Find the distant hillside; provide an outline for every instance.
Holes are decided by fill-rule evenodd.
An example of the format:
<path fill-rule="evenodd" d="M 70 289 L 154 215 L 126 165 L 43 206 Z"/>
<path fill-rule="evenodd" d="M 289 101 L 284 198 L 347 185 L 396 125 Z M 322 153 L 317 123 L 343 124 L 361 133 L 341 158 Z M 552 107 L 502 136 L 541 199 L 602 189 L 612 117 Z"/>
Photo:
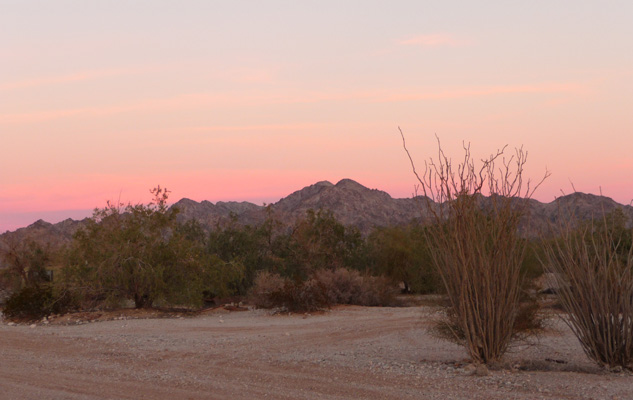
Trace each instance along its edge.
<path fill-rule="evenodd" d="M 271 211 L 276 218 L 289 225 L 305 215 L 308 209 L 324 209 L 331 210 L 335 217 L 344 224 L 358 227 L 365 235 L 375 226 L 403 225 L 422 218 L 427 205 L 422 197 L 414 198 L 394 199 L 388 193 L 375 189 L 370 189 L 350 179 L 344 179 L 335 184 L 324 181 L 305 187 L 270 205 Z M 529 225 L 522 224 L 523 235 L 532 236 L 540 229 L 545 229 L 559 218 L 559 207 L 572 212 L 581 219 L 589 219 L 594 215 L 600 215 L 603 211 L 609 212 L 620 206 L 629 218 L 629 224 L 633 219 L 633 207 L 619 204 L 607 197 L 580 193 L 575 193 L 557 199 L 549 203 L 543 203 L 530 199 L 530 209 Z M 172 206 L 180 209 L 179 219 L 183 221 L 194 219 L 200 222 L 205 229 L 214 229 L 217 225 L 228 222 L 233 216 L 238 223 L 254 225 L 262 222 L 266 217 L 266 209 L 262 206 L 247 202 L 218 202 L 214 204 L 208 201 L 197 202 L 189 199 L 183 198 Z M 54 247 L 69 241 L 76 230 L 82 225 L 82 222 L 69 219 L 56 224 L 51 224 L 40 220 L 27 227 L 0 235 L 1 240 L 21 240 L 28 238 L 41 242 L 48 242 Z M 484 204 L 491 199 L 483 198 Z M 4 245 L 0 239 L 0 248 Z"/>

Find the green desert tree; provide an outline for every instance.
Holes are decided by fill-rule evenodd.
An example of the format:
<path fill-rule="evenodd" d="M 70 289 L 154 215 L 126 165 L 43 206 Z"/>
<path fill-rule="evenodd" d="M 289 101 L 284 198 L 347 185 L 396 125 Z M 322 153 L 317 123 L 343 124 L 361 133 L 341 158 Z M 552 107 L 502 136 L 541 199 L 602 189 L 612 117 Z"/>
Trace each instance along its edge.
<path fill-rule="evenodd" d="M 154 198 L 149 204 L 113 204 L 109 202 L 105 208 L 95 210 L 94 215 L 85 228 L 76 233 L 63 273 L 64 284 L 84 301 L 109 305 L 119 305 L 126 300 L 133 301 L 136 308 L 152 307 L 157 302 L 168 305 L 184 305 L 197 306 L 202 303 L 204 290 L 219 295 L 226 294 L 232 280 L 241 279 L 242 267 L 237 264 L 228 264 L 218 258 L 207 254 L 203 242 L 197 239 L 195 226 L 180 226 L 176 219 L 177 209 L 168 207 L 168 191 L 160 187 L 150 190 Z"/>
<path fill-rule="evenodd" d="M 269 205 L 266 210 L 267 216 L 263 223 L 256 225 L 243 225 L 238 223 L 237 216 L 232 215 L 228 223 L 223 226 L 219 225 L 209 233 L 206 247 L 208 252 L 227 262 L 241 264 L 244 268 L 243 278 L 235 288 L 236 294 L 244 295 L 251 286 L 258 271 L 264 270 L 278 273 L 284 262 L 280 255 L 284 253 L 283 249 L 287 242 L 287 234 L 282 232 L 282 225 L 273 215 L 272 210 Z"/>
<path fill-rule="evenodd" d="M 305 278 L 315 271 L 321 269 L 335 269 L 343 267 L 352 268 L 357 268 L 363 253 L 363 240 L 359 231 L 353 227 L 347 227 L 337 220 L 330 210 L 320 210 L 316 211 L 309 209 L 306 213 L 305 217 L 299 220 L 295 226 L 290 236 L 286 258 L 286 267 L 288 274 Z"/>
<path fill-rule="evenodd" d="M 411 226 L 379 227 L 374 229 L 367 239 L 368 264 L 372 273 L 386 276 L 404 284 L 403 292 L 430 293 L 438 291 L 439 279 L 433 266 L 426 236 L 422 227 L 410 225 Z"/>

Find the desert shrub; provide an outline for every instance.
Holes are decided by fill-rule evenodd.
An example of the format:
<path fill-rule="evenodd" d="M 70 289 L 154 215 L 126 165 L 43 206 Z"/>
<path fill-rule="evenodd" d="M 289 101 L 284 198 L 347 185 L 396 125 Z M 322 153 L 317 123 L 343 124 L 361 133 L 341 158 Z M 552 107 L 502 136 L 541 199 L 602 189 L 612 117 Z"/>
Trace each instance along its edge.
<path fill-rule="evenodd" d="M 557 278 L 559 300 L 563 308 L 567 313 L 565 320 L 580 342 L 584 351 L 589 358 L 600 365 L 612 368 L 624 368 L 633 369 L 633 231 L 626 228 L 626 221 L 620 209 L 610 214 L 586 224 L 578 223 L 573 217 L 560 219 L 567 221 L 567 225 L 559 227 L 563 237 L 559 240 L 548 242 L 547 253 L 544 259 L 545 266 Z M 561 210 L 564 216 L 569 217 L 567 210 Z"/>
<path fill-rule="evenodd" d="M 344 268 L 338 268 L 334 270 L 321 269 L 315 272 L 313 276 L 315 280 L 319 282 L 323 285 L 328 301 L 332 304 L 352 304 L 357 301 L 363 288 L 363 278 L 358 271 Z"/>
<path fill-rule="evenodd" d="M 363 279 L 363 283 L 357 300 L 353 300 L 351 304 L 366 306 L 394 306 L 399 305 L 396 295 L 398 291 L 391 280 L 387 278 L 379 276 L 365 276 Z"/>
<path fill-rule="evenodd" d="M 319 270 L 314 273 L 313 279 L 320 283 L 324 289 L 326 295 L 330 304 L 349 304 L 365 306 L 391 306 L 397 304 L 396 296 L 397 290 L 392 280 L 383 277 L 367 276 L 363 276 L 357 271 L 344 268 L 339 268 L 335 270 Z"/>
<path fill-rule="evenodd" d="M 35 320 L 51 314 L 63 313 L 69 310 L 73 305 L 72 299 L 67 294 L 55 294 L 51 285 L 33 285 L 26 286 L 11 295 L 6 301 L 3 313 L 8 319 L 23 320 Z"/>
<path fill-rule="evenodd" d="M 521 239 L 526 241 L 525 255 L 524 256 L 521 271 L 528 283 L 531 283 L 545 272 L 541 261 L 545 254 L 545 246 L 542 238 L 534 238 L 532 239 Z"/>
<path fill-rule="evenodd" d="M 380 277 L 362 276 L 358 271 L 341 268 L 334 270 L 319 269 L 310 278 L 303 280 L 284 278 L 278 274 L 262 271 L 256 276 L 254 284 L 250 292 L 250 300 L 256 306 L 262 308 L 281 308 L 291 311 L 312 311 L 326 308 L 335 304 L 350 304 L 368 306 L 392 306 L 398 304 L 396 298 L 397 290 L 392 281 L 386 278 Z"/>
<path fill-rule="evenodd" d="M 314 279 L 308 279 L 304 281 L 290 279 L 286 279 L 283 289 L 281 291 L 273 293 L 273 300 L 289 311 L 296 312 L 308 312 L 326 309 L 331 306 L 325 293 L 325 289 L 321 283 Z"/>
<path fill-rule="evenodd" d="M 541 308 L 537 300 L 536 296 L 523 292 L 516 316 L 514 319 L 512 330 L 512 340 L 520 341 L 536 335 L 544 329 L 546 325 L 546 316 L 540 312 Z M 467 338 L 455 310 L 451 305 L 449 301 L 439 302 L 444 308 L 444 313 L 438 318 L 434 320 L 430 330 L 435 336 L 450 341 L 459 345 L 465 345 Z"/>
<path fill-rule="evenodd" d="M 522 284 L 521 268 L 524 258 L 526 241 L 519 239 L 518 224 L 526 212 L 527 202 L 533 193 L 529 181 L 524 181 L 522 176 L 527 154 L 519 148 L 513 157 L 504 159 L 502 150 L 483 160 L 481 166 L 476 166 L 468 146 L 464 146 L 464 159 L 455 167 L 443 151 L 438 140 L 439 160 L 428 160 L 424 175 L 419 177 L 409 156 L 415 173 L 426 200 L 426 207 L 423 211 L 432 223 L 432 227 L 426 230 L 430 248 L 431 259 L 443 282 L 449 302 L 449 324 L 458 328 L 456 332 L 463 335 L 463 342 L 469 355 L 477 362 L 486 363 L 499 360 L 506 351 L 512 339 L 516 337 L 515 324 L 521 308 Z"/>
<path fill-rule="evenodd" d="M 250 302 L 252 302 L 256 307 L 268 309 L 278 306 L 275 302 L 275 298 L 274 294 L 283 290 L 286 280 L 278 274 L 267 271 L 261 271 L 255 276 L 253 285 L 250 290 L 249 295 Z"/>
<path fill-rule="evenodd" d="M 261 308 L 279 308 L 286 311 L 297 312 L 309 312 L 328 308 L 330 304 L 323 285 L 315 279 L 310 279 L 303 281 L 281 277 L 279 274 L 263 271 L 257 274 L 249 296 L 254 305 Z"/>
<path fill-rule="evenodd" d="M 441 291 L 441 282 L 433 265 L 429 250 L 428 242 L 424 233 L 424 228 L 414 225 L 403 227 L 379 227 L 374 229 L 367 239 L 368 265 L 373 274 L 386 276 L 394 280 L 402 282 L 404 286 L 403 293 L 436 293 Z"/>
<path fill-rule="evenodd" d="M 50 314 L 48 307 L 52 299 L 52 291 L 49 287 L 27 286 L 12 294 L 6 301 L 3 312 L 5 316 L 11 319 L 37 319 Z"/>
<path fill-rule="evenodd" d="M 18 291 L 25 287 L 38 285 L 50 281 L 50 276 L 46 270 L 52 266 L 54 256 L 49 248 L 38 243 L 32 240 L 6 240 L 5 245 L 7 247 L 0 252 L 0 263 L 4 264 L 4 268 L 0 269 L 0 287 L 4 288 L 11 292 Z"/>

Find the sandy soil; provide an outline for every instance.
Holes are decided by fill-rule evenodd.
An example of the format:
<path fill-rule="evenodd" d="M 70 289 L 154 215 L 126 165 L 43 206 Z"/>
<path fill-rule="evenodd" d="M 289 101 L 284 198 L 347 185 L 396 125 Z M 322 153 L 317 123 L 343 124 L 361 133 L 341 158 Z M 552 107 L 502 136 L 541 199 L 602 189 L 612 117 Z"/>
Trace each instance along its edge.
<path fill-rule="evenodd" d="M 558 319 L 552 319 L 551 328 L 535 343 L 516 346 L 507 356 L 503 367 L 482 376 L 474 375 L 462 347 L 435 338 L 427 331 L 438 310 L 430 307 L 382 308 L 338 307 L 331 311 L 316 315 L 273 315 L 261 310 L 235 312 L 219 309 L 191 317 L 136 319 L 134 314 L 108 315 L 88 314 L 29 325 L 0 324 L 0 399 L 394 399 L 633 399 L 633 376 L 628 373 L 608 373 L 600 371 L 587 360 L 573 335 Z"/>

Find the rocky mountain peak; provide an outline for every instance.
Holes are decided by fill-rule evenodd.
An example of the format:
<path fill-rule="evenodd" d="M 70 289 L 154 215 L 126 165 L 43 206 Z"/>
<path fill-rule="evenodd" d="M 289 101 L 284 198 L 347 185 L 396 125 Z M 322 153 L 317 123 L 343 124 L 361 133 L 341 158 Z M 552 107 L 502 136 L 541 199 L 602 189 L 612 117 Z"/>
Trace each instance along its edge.
<path fill-rule="evenodd" d="M 342 224 L 355 226 L 365 233 L 369 233 L 374 226 L 404 225 L 414 220 L 420 220 L 428 204 L 420 199 L 409 198 L 395 199 L 385 192 L 377 189 L 370 189 L 351 179 L 342 179 L 334 185 L 328 181 L 321 181 L 297 191 L 271 205 L 273 213 L 281 222 L 289 225 L 304 217 L 308 209 L 318 210 L 323 209 L 331 211 Z M 580 219 L 589 219 L 605 212 L 610 212 L 617 207 L 621 207 L 629 219 L 629 224 L 633 219 L 633 207 L 629 205 L 624 206 L 607 197 L 581 193 L 575 193 L 559 198 L 549 203 L 542 203 L 532 199 L 529 203 L 529 216 L 521 232 L 528 237 L 547 229 L 560 218 L 560 212 L 567 210 Z M 220 201 L 215 204 L 206 200 L 199 202 L 184 197 L 173 205 L 179 209 L 178 219 L 182 221 L 195 219 L 206 229 L 213 229 L 229 220 L 231 215 L 237 216 L 238 223 L 255 225 L 264 221 L 267 215 L 264 207 L 248 202 Z M 53 225 L 40 219 L 27 227 L 0 235 L 0 240 L 11 236 L 20 239 L 31 238 L 45 242 L 70 240 L 73 233 L 84 224 L 80 221 L 66 220 Z M 491 199 L 482 197 L 483 204 Z"/>
<path fill-rule="evenodd" d="M 41 219 L 38 220 L 27 227 L 27 228 L 36 229 L 44 229 L 48 228 L 52 226 L 52 224 Z"/>
<path fill-rule="evenodd" d="M 354 180 L 348 179 L 346 178 L 339 181 L 335 186 L 335 187 L 343 189 L 360 190 L 367 190 L 369 189 Z"/>

